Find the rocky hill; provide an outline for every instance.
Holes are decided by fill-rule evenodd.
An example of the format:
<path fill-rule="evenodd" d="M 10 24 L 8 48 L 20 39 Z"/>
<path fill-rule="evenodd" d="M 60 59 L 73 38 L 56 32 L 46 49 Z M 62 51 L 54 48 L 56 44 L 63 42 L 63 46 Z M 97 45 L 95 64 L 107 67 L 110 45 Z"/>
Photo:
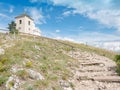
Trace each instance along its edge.
<path fill-rule="evenodd" d="M 76 44 L 71 42 L 65 41 L 56 40 L 43 37 L 27 36 L 23 35 L 19 35 L 15 37 L 11 35 L 0 34 L 0 90 L 53 90 L 120 90 L 120 78 L 116 72 L 116 68 L 117 68 L 116 64 L 113 60 L 114 57 L 116 53 L 109 51 L 88 46 L 81 44 Z"/>

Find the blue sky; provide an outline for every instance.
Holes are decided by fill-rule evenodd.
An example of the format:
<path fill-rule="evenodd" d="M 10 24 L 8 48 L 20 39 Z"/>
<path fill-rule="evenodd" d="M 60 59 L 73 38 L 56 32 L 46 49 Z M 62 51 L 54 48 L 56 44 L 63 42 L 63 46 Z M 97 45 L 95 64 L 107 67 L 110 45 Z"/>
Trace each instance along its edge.
<path fill-rule="evenodd" d="M 37 27 L 41 30 L 42 34 L 43 35 L 52 38 L 62 39 L 65 40 L 69 40 L 77 42 L 82 42 L 109 41 L 116 41 L 120 40 L 120 0 L 0 0 L 0 28 L 6 28 L 8 23 L 10 23 L 13 19 L 14 21 L 14 17 L 20 14 L 24 13 L 25 10 L 34 20 Z"/>

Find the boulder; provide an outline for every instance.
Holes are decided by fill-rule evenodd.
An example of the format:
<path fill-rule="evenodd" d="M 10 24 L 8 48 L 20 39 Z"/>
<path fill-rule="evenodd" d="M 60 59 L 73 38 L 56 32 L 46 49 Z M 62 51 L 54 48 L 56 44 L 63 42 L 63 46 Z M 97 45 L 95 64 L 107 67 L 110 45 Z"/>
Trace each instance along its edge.
<path fill-rule="evenodd" d="M 28 73 L 30 77 L 30 78 L 38 80 L 43 80 L 44 78 L 39 72 L 29 69 L 25 71 L 29 72 Z"/>
<path fill-rule="evenodd" d="M 5 53 L 4 49 L 0 48 L 0 55 L 3 55 Z"/>
<path fill-rule="evenodd" d="M 60 85 L 63 89 L 64 90 L 73 90 L 70 85 L 70 83 L 64 80 L 62 80 L 58 83 L 60 83 Z"/>
<path fill-rule="evenodd" d="M 17 90 L 17 89 L 20 85 L 21 83 L 19 79 L 16 75 L 13 75 L 9 77 L 8 81 L 7 81 L 5 86 L 7 90 Z"/>

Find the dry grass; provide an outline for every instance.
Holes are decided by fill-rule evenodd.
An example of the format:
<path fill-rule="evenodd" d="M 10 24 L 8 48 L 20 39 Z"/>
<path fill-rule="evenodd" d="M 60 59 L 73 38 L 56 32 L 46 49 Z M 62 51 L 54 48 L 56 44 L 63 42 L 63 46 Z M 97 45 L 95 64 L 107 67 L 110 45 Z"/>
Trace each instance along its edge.
<path fill-rule="evenodd" d="M 5 49 L 5 53 L 4 55 L 0 55 L 3 59 L 6 59 L 5 63 L 2 64 L 8 69 L 4 70 L 6 71 L 0 72 L 0 76 L 5 76 L 3 77 L 8 78 L 11 74 L 12 76 L 11 70 L 10 72 L 11 67 L 15 65 L 24 67 L 25 68 L 30 68 L 39 72 L 45 77 L 45 80 L 43 81 L 29 81 L 29 79 L 25 79 L 26 81 L 26 83 L 20 87 L 23 88 L 33 90 L 37 88 L 37 89 L 41 89 L 42 88 L 44 90 L 45 88 L 49 89 L 50 86 L 51 88 L 52 86 L 53 90 L 61 90 L 61 89 L 58 82 L 61 79 L 67 80 L 73 75 L 71 72 L 70 68 L 73 67 L 77 67 L 77 61 L 72 58 L 68 56 L 63 53 L 65 51 L 67 52 L 72 50 L 75 49 L 79 49 L 84 51 L 93 52 L 106 57 L 113 59 L 116 54 L 116 53 L 109 51 L 84 45 L 82 44 L 78 44 L 70 42 L 64 41 L 59 41 L 47 38 L 41 37 L 36 37 L 24 35 L 22 36 L 20 35 L 16 36 L 16 39 L 11 39 L 12 40 L 6 39 L 4 39 L 8 36 L 6 36 L 2 34 L 0 34 L 4 36 L 0 36 L 5 38 L 2 39 L 2 41 L 6 40 L 6 42 L 15 44 L 15 46 L 8 48 Z M 29 78 L 30 77 L 24 76 L 24 71 L 21 72 L 18 72 L 18 75 L 25 78 Z M 27 64 L 28 65 L 24 65 L 24 62 L 26 62 L 26 60 L 29 60 Z M 72 66 L 69 67 L 68 63 L 72 63 Z M 4 80 L 0 82 L 3 84 L 4 84 Z M 30 84 L 32 84 L 33 85 L 31 89 Z M 10 38 L 12 37 L 14 36 L 10 35 Z M 2 45 L 3 43 L 0 42 Z M 4 60 L 3 61 L 4 63 Z"/>

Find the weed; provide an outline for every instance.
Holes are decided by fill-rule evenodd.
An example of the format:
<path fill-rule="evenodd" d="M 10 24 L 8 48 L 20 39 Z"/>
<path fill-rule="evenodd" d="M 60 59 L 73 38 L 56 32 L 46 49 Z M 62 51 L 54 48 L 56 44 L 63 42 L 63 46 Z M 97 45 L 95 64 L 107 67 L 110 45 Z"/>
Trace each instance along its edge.
<path fill-rule="evenodd" d="M 1 78 L 0 76 L 0 86 L 4 84 L 7 80 L 7 78 L 2 76 Z"/>
<path fill-rule="evenodd" d="M 47 57 L 45 56 L 43 56 L 43 60 L 47 60 Z"/>
<path fill-rule="evenodd" d="M 27 86 L 27 90 L 34 90 L 33 87 L 29 86 L 28 88 Z"/>
<path fill-rule="evenodd" d="M 5 65 L 3 65 L 0 61 L 0 72 L 2 72 L 7 71 L 8 67 Z"/>
<path fill-rule="evenodd" d="M 8 61 L 8 59 L 6 58 L 1 58 L 0 61 L 2 64 L 6 64 L 4 63 Z"/>
<path fill-rule="evenodd" d="M 21 70 L 19 71 L 15 74 L 18 74 L 16 75 L 22 78 L 23 79 L 25 79 L 29 77 L 28 73 L 24 70 Z"/>
<path fill-rule="evenodd" d="M 38 80 L 37 82 L 36 80 L 35 86 L 40 87 L 38 88 L 47 87 L 49 85 L 49 81 L 47 80 Z"/>
<path fill-rule="evenodd" d="M 117 65 L 118 66 L 116 70 L 119 75 L 120 75 L 120 55 L 116 55 L 114 60 L 116 61 Z"/>
<path fill-rule="evenodd" d="M 115 57 L 115 61 L 118 62 L 120 62 L 120 55 L 116 55 Z"/>
<path fill-rule="evenodd" d="M 33 65 L 31 61 L 26 62 L 26 65 L 25 66 L 29 68 L 33 66 L 31 65 Z"/>
<path fill-rule="evenodd" d="M 9 84 L 9 89 L 14 86 L 15 82 L 14 81 L 10 81 Z"/>

